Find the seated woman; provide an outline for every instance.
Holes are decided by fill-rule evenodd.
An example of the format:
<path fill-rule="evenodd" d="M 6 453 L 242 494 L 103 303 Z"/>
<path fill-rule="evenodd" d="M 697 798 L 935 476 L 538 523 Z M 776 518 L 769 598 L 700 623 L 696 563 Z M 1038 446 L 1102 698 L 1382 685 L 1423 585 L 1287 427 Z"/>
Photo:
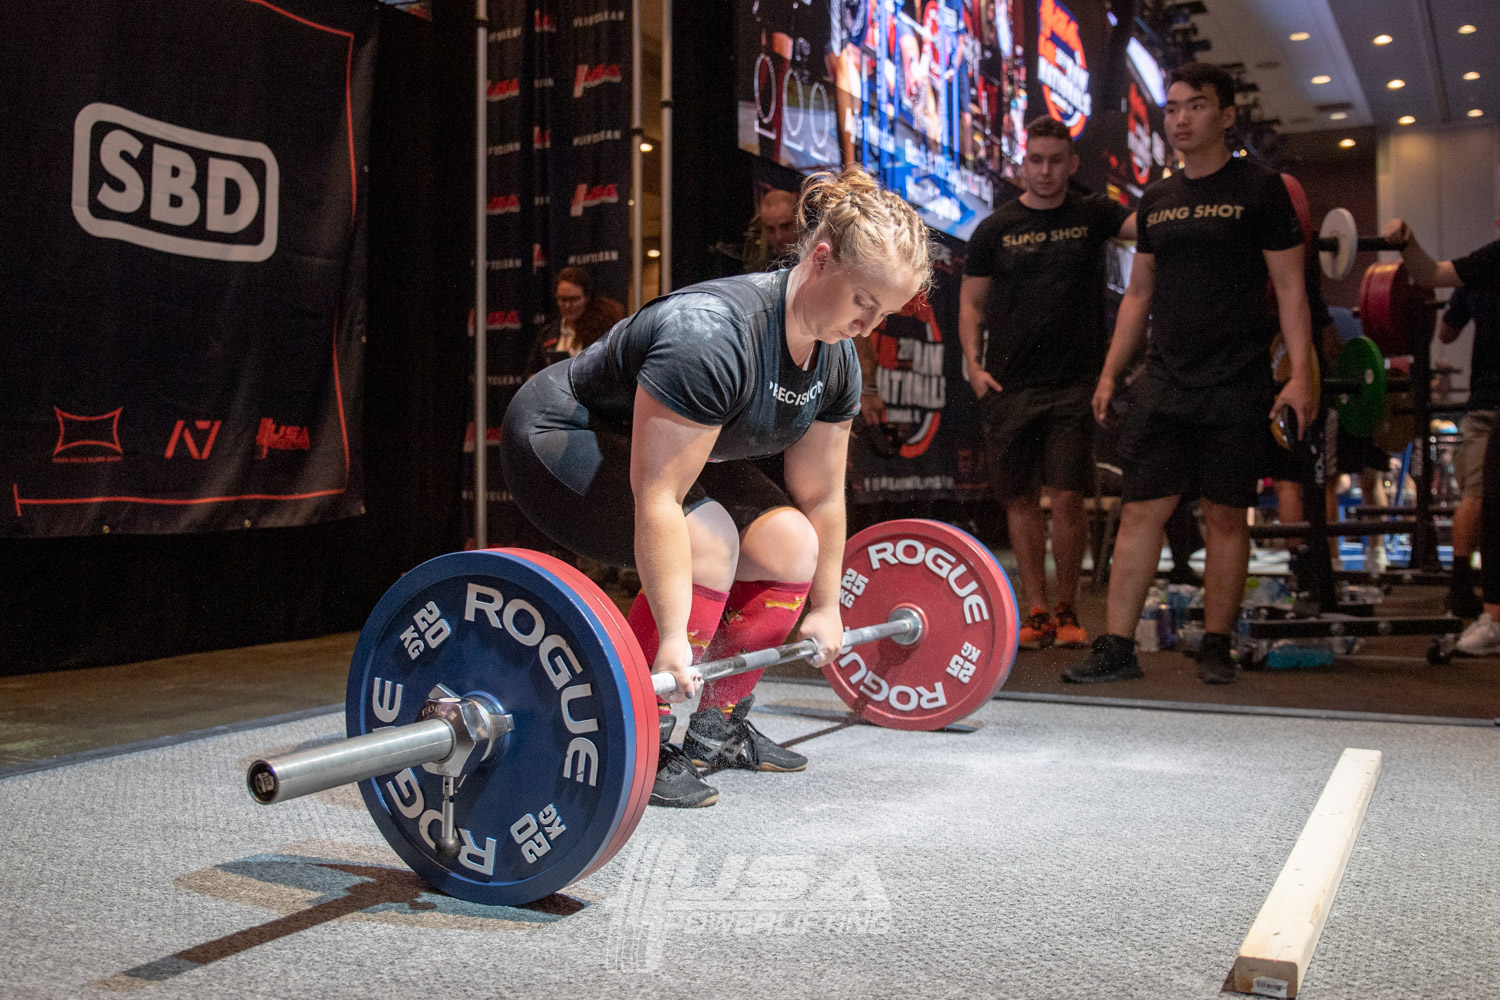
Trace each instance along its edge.
<path fill-rule="evenodd" d="M 614 299 L 597 294 L 593 276 L 586 268 L 570 266 L 559 271 L 555 286 L 555 299 L 559 315 L 543 328 L 534 346 L 526 367 L 528 377 L 556 361 L 575 356 L 588 346 L 603 337 L 611 327 L 625 316 L 625 308 Z"/>

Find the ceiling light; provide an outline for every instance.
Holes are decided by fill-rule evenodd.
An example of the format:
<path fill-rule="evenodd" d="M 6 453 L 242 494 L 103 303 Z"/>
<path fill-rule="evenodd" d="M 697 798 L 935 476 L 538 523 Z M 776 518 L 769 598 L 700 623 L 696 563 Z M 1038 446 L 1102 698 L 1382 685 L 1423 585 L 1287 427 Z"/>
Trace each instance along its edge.
<path fill-rule="evenodd" d="M 1475 118 L 1481 117 L 1484 113 L 1482 109 L 1475 108 L 1477 109 L 1472 109 L 1467 112 L 1468 117 Z"/>
<path fill-rule="evenodd" d="M 1310 39 L 1310 33 L 1305 31 L 1298 31 L 1289 35 L 1289 39 L 1292 41 L 1304 41 Z"/>
<path fill-rule="evenodd" d="M 1463 79 L 1467 81 L 1471 81 L 1479 79 L 1481 75 L 1478 71 L 1470 71 L 1463 74 Z"/>
<path fill-rule="evenodd" d="M 1403 88 L 1406 84 L 1404 80 L 1400 79 L 1391 79 L 1386 85 L 1388 89 L 1394 90 Z"/>
<path fill-rule="evenodd" d="M 1352 138 L 1345 138 L 1339 141 L 1338 145 L 1342 148 L 1348 149 L 1353 147 L 1356 145 L 1356 141 Z"/>
<path fill-rule="evenodd" d="M 639 146 L 641 152 L 646 153 L 653 151 L 654 147 L 649 141 L 642 141 Z"/>
<path fill-rule="evenodd" d="M 1463 34 L 1471 34 L 1476 32 L 1477 28 L 1471 24 L 1464 24 L 1458 28 L 1458 33 Z"/>
<path fill-rule="evenodd" d="M 1318 75 L 1311 78 L 1311 83 L 1315 85 L 1323 85 L 1331 82 L 1331 76 L 1327 75 Z"/>
<path fill-rule="evenodd" d="M 1341 121 L 1348 118 L 1348 112 L 1344 111 L 1337 111 L 1330 113 L 1329 118 L 1334 121 Z"/>
<path fill-rule="evenodd" d="M 653 259 L 661 257 L 661 250 L 653 248 L 646 251 L 646 256 Z"/>
<path fill-rule="evenodd" d="M 1373 43 L 1378 46 L 1381 46 L 1389 44 L 1393 41 L 1393 37 L 1388 34 L 1382 34 L 1377 36 L 1373 39 Z"/>
<path fill-rule="evenodd" d="M 1403 115 L 1398 119 L 1398 123 L 1402 125 L 1409 125 L 1414 124 L 1416 120 L 1414 116 L 1410 115 Z"/>

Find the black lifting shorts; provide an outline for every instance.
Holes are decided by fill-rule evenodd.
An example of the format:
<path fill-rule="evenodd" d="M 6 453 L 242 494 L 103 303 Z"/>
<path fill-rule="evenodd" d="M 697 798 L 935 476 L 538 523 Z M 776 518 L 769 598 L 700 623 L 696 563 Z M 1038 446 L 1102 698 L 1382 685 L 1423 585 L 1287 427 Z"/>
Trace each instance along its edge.
<path fill-rule="evenodd" d="M 613 566 L 634 568 L 634 501 L 630 478 L 630 436 L 594 417 L 573 397 L 568 380 L 569 360 L 550 366 L 521 386 L 506 411 L 501 432 L 501 464 L 507 488 L 526 519 L 565 550 Z M 683 500 L 685 514 L 711 500 L 722 504 L 741 533 L 766 511 L 793 505 L 784 488 L 748 459 L 707 464 Z"/>
<path fill-rule="evenodd" d="M 1269 473 L 1270 449 L 1276 447 L 1267 427 L 1271 401 L 1269 376 L 1264 393 L 1208 389 L 1185 390 L 1156 382 L 1148 371 L 1131 386 L 1131 409 L 1127 412 L 1121 439 L 1124 502 L 1143 501 L 1178 495 L 1187 501 L 1199 497 L 1222 506 L 1248 508 L 1256 505 L 1259 480 Z M 1262 405 L 1257 396 L 1266 395 Z"/>
<path fill-rule="evenodd" d="M 1037 494 L 1042 487 L 1091 494 L 1094 486 L 1093 445 L 1095 421 L 1090 407 L 1095 383 L 1032 387 L 987 392 L 979 401 L 980 422 L 985 446 L 985 458 L 996 500 L 1004 506 L 1016 499 Z"/>

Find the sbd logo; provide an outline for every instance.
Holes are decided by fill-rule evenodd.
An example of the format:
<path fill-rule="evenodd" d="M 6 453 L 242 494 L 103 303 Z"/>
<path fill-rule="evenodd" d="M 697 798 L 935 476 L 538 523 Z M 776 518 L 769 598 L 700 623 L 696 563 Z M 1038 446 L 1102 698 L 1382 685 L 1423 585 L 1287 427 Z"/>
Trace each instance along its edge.
<path fill-rule="evenodd" d="M 72 201 L 74 216 L 85 231 L 97 237 L 122 240 L 167 253 L 227 261 L 257 262 L 268 259 L 276 250 L 279 194 L 279 170 L 275 156 L 265 144 L 216 136 L 157 121 L 113 105 L 92 102 L 76 116 Z"/>

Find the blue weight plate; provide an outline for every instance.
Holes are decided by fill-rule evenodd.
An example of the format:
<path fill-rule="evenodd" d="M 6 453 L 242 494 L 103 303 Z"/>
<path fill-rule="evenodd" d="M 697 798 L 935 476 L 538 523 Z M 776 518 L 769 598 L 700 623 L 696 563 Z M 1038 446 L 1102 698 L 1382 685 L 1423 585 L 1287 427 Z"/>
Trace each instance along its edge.
<path fill-rule="evenodd" d="M 514 718 L 515 728 L 486 762 L 465 777 L 455 796 L 454 815 L 463 850 L 445 865 L 430 842 L 440 830 L 442 777 L 414 768 L 359 783 L 371 817 L 392 847 L 411 868 L 439 890 L 476 903 L 514 905 L 535 901 L 563 888 L 589 870 L 608 846 L 629 805 L 638 748 L 634 705 L 626 669 L 603 624 L 585 601 L 558 576 L 521 558 L 490 550 L 441 555 L 409 571 L 381 598 L 361 632 L 351 664 L 346 701 L 346 724 L 350 737 L 411 722 L 438 683 L 459 695 L 486 693 Z"/>

